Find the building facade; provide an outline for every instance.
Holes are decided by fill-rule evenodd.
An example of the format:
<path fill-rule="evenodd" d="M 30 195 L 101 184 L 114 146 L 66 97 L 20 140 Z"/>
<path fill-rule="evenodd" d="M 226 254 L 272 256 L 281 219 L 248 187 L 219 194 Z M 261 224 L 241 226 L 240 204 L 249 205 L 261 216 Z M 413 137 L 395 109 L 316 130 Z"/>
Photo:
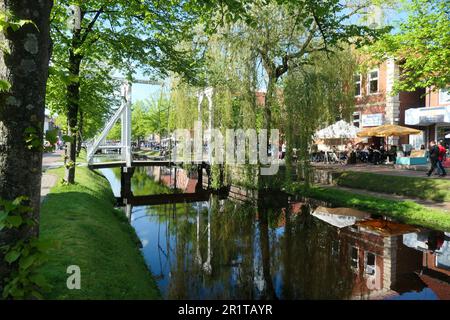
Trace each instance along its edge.
<path fill-rule="evenodd" d="M 437 140 L 443 140 L 450 146 L 450 87 L 443 89 L 427 88 L 425 98 L 422 104 L 419 108 L 410 107 L 405 113 L 405 121 L 406 125 L 413 126 L 423 131 L 424 136 L 426 137 L 426 141 Z"/>
<path fill-rule="evenodd" d="M 365 72 L 356 74 L 354 78 L 355 92 L 355 110 L 352 121 L 354 125 L 362 129 L 387 124 L 392 124 L 405 125 L 405 110 L 413 106 L 418 108 L 425 103 L 424 95 L 425 91 L 418 90 L 414 92 L 401 92 L 397 94 L 393 94 L 394 83 L 400 74 L 400 67 L 392 57 L 374 68 L 369 69 Z M 410 143 L 414 146 L 422 144 L 425 137 L 407 137 L 396 137 L 390 138 L 389 144 L 403 144 Z M 375 140 L 374 143 L 381 143 L 381 139 Z"/>

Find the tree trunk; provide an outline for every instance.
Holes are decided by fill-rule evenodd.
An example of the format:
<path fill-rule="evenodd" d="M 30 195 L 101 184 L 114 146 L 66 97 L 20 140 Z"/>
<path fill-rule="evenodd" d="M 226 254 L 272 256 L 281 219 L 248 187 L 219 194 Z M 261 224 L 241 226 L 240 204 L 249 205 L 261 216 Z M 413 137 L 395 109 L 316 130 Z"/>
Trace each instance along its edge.
<path fill-rule="evenodd" d="M 78 129 L 78 116 L 80 96 L 80 84 L 79 82 L 80 68 L 82 57 L 74 52 L 78 48 L 78 44 L 80 40 L 80 35 L 79 31 L 75 31 L 72 41 L 72 47 L 69 54 L 69 69 L 71 80 L 66 89 L 67 91 L 67 113 L 68 135 L 71 139 L 67 142 L 66 157 L 66 164 L 65 181 L 70 184 L 75 183 L 75 172 L 76 164 Z"/>
<path fill-rule="evenodd" d="M 78 137 L 76 149 L 77 157 L 79 156 L 82 149 L 83 135 L 84 117 L 84 112 L 81 110 L 79 110 L 79 124 Z"/>
<path fill-rule="evenodd" d="M 273 77 L 274 71 L 267 71 L 269 79 L 268 82 L 266 95 L 264 101 L 264 127 L 267 131 L 266 140 L 266 149 L 269 153 L 270 139 L 270 132 L 271 128 L 272 114 L 271 110 L 274 97 L 276 79 Z M 259 188 L 265 189 L 270 188 L 270 184 L 273 177 L 264 175 L 259 175 Z"/>
<path fill-rule="evenodd" d="M 268 130 L 267 143 L 269 143 L 270 132 L 271 128 L 271 111 L 273 99 L 274 99 L 276 79 L 272 79 L 274 78 L 269 74 L 269 77 L 267 89 L 266 96 L 264 100 L 264 117 L 265 129 L 267 129 Z"/>
<path fill-rule="evenodd" d="M 25 196 L 29 199 L 27 204 L 33 209 L 28 215 L 37 223 L 33 226 L 28 226 L 17 229 L 5 229 L 0 232 L 0 247 L 9 244 L 15 244 L 18 240 L 27 239 L 38 234 L 39 228 L 40 194 L 42 162 L 42 145 L 38 146 L 32 147 L 26 141 L 26 130 L 31 127 L 39 134 L 36 139 L 42 144 L 43 136 L 46 85 L 51 44 L 49 29 L 49 17 L 53 2 L 49 0 L 0 0 L 0 11 L 8 10 L 15 18 L 22 20 L 32 20 L 36 26 L 32 24 L 27 24 L 15 31 L 9 28 L 0 32 L 0 43 L 9 50 L 0 51 L 0 79 L 8 81 L 12 88 L 7 92 L 0 92 L 0 199 L 12 200 L 20 196 Z M 3 291 L 4 280 L 10 272 L 12 267 L 5 262 L 0 252 L 0 292 Z"/>

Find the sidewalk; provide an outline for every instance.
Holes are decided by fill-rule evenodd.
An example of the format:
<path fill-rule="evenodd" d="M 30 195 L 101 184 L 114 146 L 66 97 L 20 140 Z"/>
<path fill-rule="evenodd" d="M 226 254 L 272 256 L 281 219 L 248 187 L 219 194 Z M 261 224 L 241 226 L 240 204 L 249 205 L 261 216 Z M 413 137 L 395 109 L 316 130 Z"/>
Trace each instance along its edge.
<path fill-rule="evenodd" d="M 411 177 L 415 177 L 427 179 L 450 179 L 450 176 L 442 177 L 438 177 L 433 175 L 430 177 L 427 176 L 425 171 L 420 171 L 404 169 L 396 168 L 392 165 L 379 165 L 365 164 L 347 165 L 331 164 L 313 163 L 312 166 L 318 169 L 335 171 L 340 172 L 346 171 L 363 172 L 385 175 L 400 176 Z"/>
<path fill-rule="evenodd" d="M 64 156 L 64 151 L 62 150 L 58 150 L 58 151 L 51 153 L 44 153 L 43 156 L 43 160 L 42 167 L 43 171 L 44 171 L 51 168 L 56 168 L 64 165 L 63 154 Z"/>
<path fill-rule="evenodd" d="M 53 153 L 45 153 L 43 156 L 43 161 L 42 168 L 43 172 L 41 180 L 41 203 L 44 201 L 45 197 L 50 191 L 51 188 L 56 185 L 58 178 L 56 175 L 46 173 L 45 171 L 52 168 L 56 168 L 64 165 L 62 157 L 65 152 L 60 150 Z"/>

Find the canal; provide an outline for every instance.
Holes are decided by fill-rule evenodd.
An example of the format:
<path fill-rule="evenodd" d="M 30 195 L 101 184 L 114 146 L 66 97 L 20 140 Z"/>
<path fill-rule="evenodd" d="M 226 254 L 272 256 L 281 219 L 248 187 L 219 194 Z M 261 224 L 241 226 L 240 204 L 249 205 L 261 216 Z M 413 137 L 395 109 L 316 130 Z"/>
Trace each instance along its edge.
<path fill-rule="evenodd" d="M 131 218 L 131 223 L 142 243 L 142 253 L 165 299 L 450 299 L 450 234 L 397 223 L 388 219 L 352 209 L 317 207 L 293 200 L 277 207 L 271 207 L 211 196 L 210 200 L 203 202 L 133 207 Z M 155 176 L 153 168 L 136 168 L 132 181 L 132 189 L 135 196 L 169 192 L 170 177 L 161 173 Z M 120 195 L 120 172 L 112 169 L 102 169 L 102 173 L 107 177 L 116 195 Z M 185 188 L 189 188 L 190 182 L 186 181 Z"/>

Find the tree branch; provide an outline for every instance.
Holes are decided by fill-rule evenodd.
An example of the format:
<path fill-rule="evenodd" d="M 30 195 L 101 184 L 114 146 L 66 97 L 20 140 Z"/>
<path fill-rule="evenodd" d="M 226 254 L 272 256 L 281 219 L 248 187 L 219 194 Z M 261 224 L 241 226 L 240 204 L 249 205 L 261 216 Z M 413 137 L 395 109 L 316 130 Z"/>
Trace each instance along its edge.
<path fill-rule="evenodd" d="M 289 68 L 289 63 L 291 60 L 301 56 L 308 52 L 308 47 L 314 37 L 316 30 L 317 32 L 317 27 L 318 27 L 316 23 L 313 23 L 313 25 L 311 29 L 307 38 L 300 49 L 300 50 L 292 54 L 287 53 L 283 56 L 282 60 L 282 64 L 276 67 L 276 70 L 275 75 L 277 79 L 287 72 Z"/>
<path fill-rule="evenodd" d="M 314 10 L 312 10 L 312 14 L 315 22 L 318 28 L 323 40 L 325 48 L 325 52 L 326 52 L 328 58 L 328 51 L 327 42 L 324 30 L 323 29 L 316 14 L 315 14 Z"/>
<path fill-rule="evenodd" d="M 61 30 L 55 25 L 53 25 L 52 28 L 57 31 L 57 32 L 64 40 L 68 40 L 67 36 L 63 34 Z"/>
<path fill-rule="evenodd" d="M 86 30 L 82 36 L 80 41 L 80 45 L 82 45 L 86 40 L 90 32 L 92 31 L 93 27 L 100 16 L 104 11 L 104 7 L 102 6 L 96 13 L 96 14 L 89 24 Z"/>

